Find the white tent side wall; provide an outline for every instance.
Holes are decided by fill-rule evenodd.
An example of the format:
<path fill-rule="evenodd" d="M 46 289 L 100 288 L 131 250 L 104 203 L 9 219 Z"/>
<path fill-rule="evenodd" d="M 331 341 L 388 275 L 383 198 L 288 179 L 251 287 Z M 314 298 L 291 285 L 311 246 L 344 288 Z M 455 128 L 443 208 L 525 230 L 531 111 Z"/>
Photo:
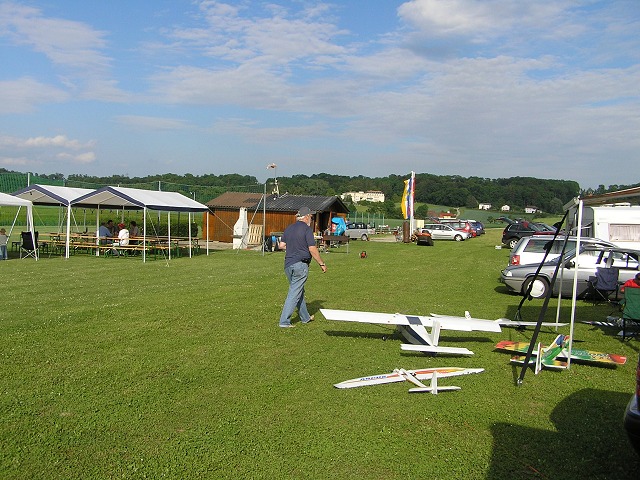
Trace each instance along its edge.
<path fill-rule="evenodd" d="M 36 244 L 36 239 L 34 230 L 33 213 L 33 205 L 31 201 L 19 198 L 8 194 L 0 193 L 0 205 L 7 206 L 18 207 L 18 213 L 24 207 L 26 211 L 26 225 L 29 233 L 30 233 L 34 247 Z M 17 214 L 10 229 L 9 235 L 11 235 L 13 231 L 17 217 Z M 34 258 L 38 261 L 38 250 L 36 247 Z"/>

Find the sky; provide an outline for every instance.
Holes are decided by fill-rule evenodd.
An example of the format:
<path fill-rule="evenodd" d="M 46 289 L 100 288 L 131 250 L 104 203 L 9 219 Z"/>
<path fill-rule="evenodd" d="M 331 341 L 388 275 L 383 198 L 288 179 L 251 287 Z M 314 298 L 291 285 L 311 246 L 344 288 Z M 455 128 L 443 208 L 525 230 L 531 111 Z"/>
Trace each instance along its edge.
<path fill-rule="evenodd" d="M 277 176 L 324 174 L 377 177 L 410 172 L 500 178 L 520 176 L 577 181 L 582 188 L 640 183 L 640 0 L 336 0 L 332 2 L 307 0 L 235 1 L 195 0 L 112 0 L 105 2 L 75 0 L 0 1 L 0 168 L 23 172 L 135 177 L 166 173 L 202 175 L 235 173 L 254 176 L 261 182 L 275 174 L 266 166 L 275 163 Z"/>

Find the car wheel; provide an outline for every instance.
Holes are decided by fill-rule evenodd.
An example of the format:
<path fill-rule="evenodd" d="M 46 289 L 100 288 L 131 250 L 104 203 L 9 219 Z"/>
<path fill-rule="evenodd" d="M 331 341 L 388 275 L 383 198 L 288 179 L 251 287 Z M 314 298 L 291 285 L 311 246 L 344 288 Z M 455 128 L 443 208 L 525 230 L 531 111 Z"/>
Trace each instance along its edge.
<path fill-rule="evenodd" d="M 525 295 L 528 289 L 533 280 L 533 285 L 531 288 L 530 297 L 538 299 L 546 297 L 549 286 L 549 282 L 545 278 L 537 277 L 534 282 L 532 277 L 523 282 L 523 287 L 522 294 Z"/>
<path fill-rule="evenodd" d="M 509 240 L 507 244 L 510 249 L 513 249 L 516 245 L 518 243 L 519 239 L 515 238 L 513 238 Z"/>
<path fill-rule="evenodd" d="M 359 238 L 363 241 L 368 241 L 368 236 L 365 234 L 364 234 Z"/>
<path fill-rule="evenodd" d="M 461 235 L 458 234 L 454 236 L 454 240 L 458 242 L 462 241 L 463 239 Z"/>

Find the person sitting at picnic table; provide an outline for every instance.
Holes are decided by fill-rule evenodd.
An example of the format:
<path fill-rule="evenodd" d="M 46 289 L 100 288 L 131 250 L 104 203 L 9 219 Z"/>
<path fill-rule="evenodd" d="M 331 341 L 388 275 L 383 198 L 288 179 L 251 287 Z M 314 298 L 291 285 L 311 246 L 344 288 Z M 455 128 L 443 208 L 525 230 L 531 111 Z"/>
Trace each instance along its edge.
<path fill-rule="evenodd" d="M 139 237 L 140 235 L 139 227 L 138 227 L 136 222 L 134 221 L 130 221 L 129 231 L 130 237 Z M 138 240 L 130 240 L 130 244 L 138 244 Z"/>
<path fill-rule="evenodd" d="M 101 245 L 106 245 L 109 238 L 112 237 L 111 233 L 105 222 L 102 222 L 99 228 L 98 235 L 100 242 Z"/>
<path fill-rule="evenodd" d="M 113 224 L 113 220 L 109 219 L 106 224 L 106 226 L 110 233 L 109 236 L 111 237 L 115 237 L 117 234 L 117 227 Z"/>
<path fill-rule="evenodd" d="M 118 226 L 119 231 L 118 232 L 118 245 L 123 246 L 128 246 L 129 244 L 129 239 L 130 235 L 129 231 L 124 223 L 119 223 Z"/>

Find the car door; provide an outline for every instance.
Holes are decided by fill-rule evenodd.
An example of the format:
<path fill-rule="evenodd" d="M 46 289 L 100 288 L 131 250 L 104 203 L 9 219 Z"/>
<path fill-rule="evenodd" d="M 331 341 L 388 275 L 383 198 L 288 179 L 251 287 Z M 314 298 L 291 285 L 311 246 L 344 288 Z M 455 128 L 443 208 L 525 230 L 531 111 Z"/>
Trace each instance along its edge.
<path fill-rule="evenodd" d="M 429 229 L 431 233 L 433 239 L 443 239 L 443 234 L 442 225 L 430 225 Z"/>
<path fill-rule="evenodd" d="M 442 238 L 449 240 L 453 240 L 454 239 L 454 235 L 457 233 L 455 229 L 450 226 L 446 225 L 447 226 L 443 225 L 442 228 L 442 233 L 441 231 Z"/>

